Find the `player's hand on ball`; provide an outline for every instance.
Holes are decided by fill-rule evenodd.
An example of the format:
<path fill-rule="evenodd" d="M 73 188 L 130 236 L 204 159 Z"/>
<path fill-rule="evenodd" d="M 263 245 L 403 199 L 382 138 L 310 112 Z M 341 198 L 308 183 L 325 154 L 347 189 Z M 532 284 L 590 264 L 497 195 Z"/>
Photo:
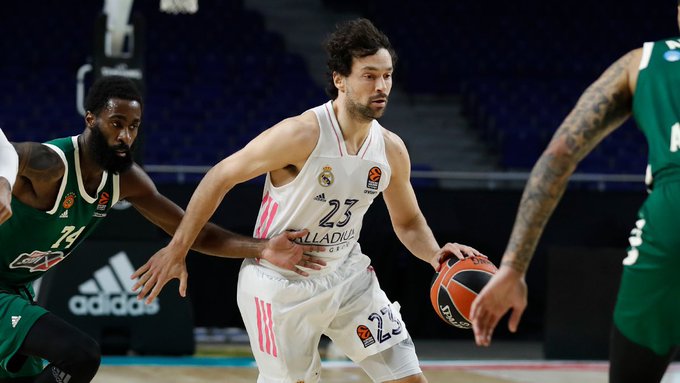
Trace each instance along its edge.
<path fill-rule="evenodd" d="M 310 269 L 319 270 L 326 265 L 325 261 L 318 257 L 306 254 L 306 252 L 318 251 L 325 251 L 324 247 L 320 246 L 300 244 L 294 241 L 304 237 L 310 232 L 306 229 L 298 231 L 286 231 L 270 239 L 262 253 L 262 258 L 278 267 L 293 271 L 303 276 L 308 276 L 309 274 L 298 267 L 304 267 Z"/>
<path fill-rule="evenodd" d="M 471 256 L 487 257 L 480 252 L 472 247 L 456 243 L 447 243 L 435 254 L 430 263 L 437 272 L 440 272 L 441 264 L 451 257 L 455 256 L 460 259 Z"/>
<path fill-rule="evenodd" d="M 523 274 L 510 267 L 505 266 L 500 268 L 474 300 L 471 307 L 471 317 L 476 344 L 480 346 L 490 346 L 493 332 L 501 317 L 511 309 L 512 312 L 508 322 L 508 327 L 511 332 L 516 332 L 522 315 L 527 305 L 527 288 Z"/>

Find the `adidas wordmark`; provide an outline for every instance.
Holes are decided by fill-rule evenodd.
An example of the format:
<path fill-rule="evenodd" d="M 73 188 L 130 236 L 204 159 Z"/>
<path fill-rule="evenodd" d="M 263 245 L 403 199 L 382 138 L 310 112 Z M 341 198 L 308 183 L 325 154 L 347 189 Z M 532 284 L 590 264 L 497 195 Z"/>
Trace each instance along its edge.
<path fill-rule="evenodd" d="M 79 294 L 70 298 L 68 304 L 70 311 L 75 315 L 81 316 L 85 315 L 100 316 L 130 316 L 153 315 L 157 314 L 160 308 L 157 300 L 148 305 L 136 298 L 136 294 L 132 289 L 135 282 L 129 278 L 134 269 L 126 253 L 122 251 L 109 258 L 109 264 L 95 271 L 92 278 L 79 285 Z"/>

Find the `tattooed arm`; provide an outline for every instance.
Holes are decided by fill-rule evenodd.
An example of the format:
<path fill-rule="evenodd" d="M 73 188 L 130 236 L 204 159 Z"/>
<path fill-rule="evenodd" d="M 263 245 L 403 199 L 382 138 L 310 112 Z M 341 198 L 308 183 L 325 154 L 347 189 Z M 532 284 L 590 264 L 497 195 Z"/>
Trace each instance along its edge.
<path fill-rule="evenodd" d="M 632 90 L 629 84 L 629 69 L 639 62 L 639 51 L 633 51 L 620 59 L 604 72 L 602 76 L 585 91 L 573 109 L 556 132 L 548 146 L 535 165 L 524 191 L 509 243 L 500 265 L 511 267 L 521 274 L 525 274 L 541 234 L 551 214 L 565 191 L 569 178 L 580 161 L 608 135 L 617 128 L 630 116 L 632 108 Z"/>
<path fill-rule="evenodd" d="M 500 319 L 508 310 L 512 309 L 509 325 L 510 331 L 515 332 L 527 303 L 527 290 L 524 277 L 544 228 L 567 187 L 569 178 L 580 161 L 609 134 L 623 123 L 631 114 L 633 96 L 641 54 L 641 50 L 635 50 L 625 55 L 609 67 L 582 95 L 575 106 L 555 133 L 550 143 L 535 165 L 525 188 L 509 242 L 502 259 L 499 271 L 473 302 L 471 313 L 477 345 L 489 346 L 494 328 Z"/>

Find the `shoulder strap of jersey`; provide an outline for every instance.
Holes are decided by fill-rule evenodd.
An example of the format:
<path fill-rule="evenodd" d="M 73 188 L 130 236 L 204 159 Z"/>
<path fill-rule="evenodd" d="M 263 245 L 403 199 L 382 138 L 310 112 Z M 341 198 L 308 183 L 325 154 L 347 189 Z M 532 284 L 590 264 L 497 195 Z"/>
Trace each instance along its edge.
<path fill-rule="evenodd" d="M 45 213 L 52 215 L 56 212 L 62 199 L 64 191 L 67 185 L 69 176 L 69 164 L 67 160 L 66 156 L 63 150 L 59 147 L 50 143 L 44 143 L 44 145 L 56 152 L 62 161 L 64 165 L 64 173 L 60 187 L 59 191 L 55 200 L 54 207 Z M 57 141 L 55 140 L 50 142 Z"/>
<path fill-rule="evenodd" d="M 642 55 L 639 67 L 640 72 L 641 71 L 648 67 L 651 57 L 654 45 L 654 42 L 645 42 L 643 45 L 642 50 Z"/>

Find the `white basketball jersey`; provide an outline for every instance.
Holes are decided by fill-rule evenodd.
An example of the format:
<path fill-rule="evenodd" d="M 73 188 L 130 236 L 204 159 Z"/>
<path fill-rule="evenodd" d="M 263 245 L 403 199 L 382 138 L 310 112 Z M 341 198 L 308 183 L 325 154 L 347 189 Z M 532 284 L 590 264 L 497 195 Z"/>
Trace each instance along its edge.
<path fill-rule="evenodd" d="M 356 155 L 348 154 L 341 131 L 332 106 L 332 100 L 311 110 L 316 114 L 320 127 L 320 135 L 316 146 L 299 173 L 293 181 L 280 187 L 273 186 L 268 173 L 266 178 L 261 206 L 253 235 L 258 238 L 270 238 L 287 230 L 309 229 L 309 233 L 301 242 L 325 247 L 326 251 L 313 254 L 325 259 L 327 266 L 321 271 L 304 269 L 311 275 L 330 271 L 338 267 L 355 247 L 360 251 L 358 244 L 363 217 L 377 195 L 386 188 L 390 180 L 391 172 L 385 153 L 385 144 L 381 126 L 377 121 L 373 121 L 370 131 Z M 297 273 L 277 267 L 261 259 L 260 264 L 289 277 L 297 277 Z"/>

